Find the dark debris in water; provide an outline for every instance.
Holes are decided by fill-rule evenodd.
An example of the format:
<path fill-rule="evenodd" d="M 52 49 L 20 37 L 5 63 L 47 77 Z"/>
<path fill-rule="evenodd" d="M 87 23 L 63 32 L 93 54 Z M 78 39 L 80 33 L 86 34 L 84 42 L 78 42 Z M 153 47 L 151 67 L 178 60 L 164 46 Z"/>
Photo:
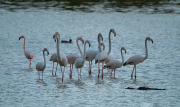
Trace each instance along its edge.
<path fill-rule="evenodd" d="M 145 87 L 139 87 L 136 89 L 141 90 L 167 90 L 165 89 L 153 88 Z M 136 88 L 128 87 L 126 88 L 124 89 L 134 89 Z"/>

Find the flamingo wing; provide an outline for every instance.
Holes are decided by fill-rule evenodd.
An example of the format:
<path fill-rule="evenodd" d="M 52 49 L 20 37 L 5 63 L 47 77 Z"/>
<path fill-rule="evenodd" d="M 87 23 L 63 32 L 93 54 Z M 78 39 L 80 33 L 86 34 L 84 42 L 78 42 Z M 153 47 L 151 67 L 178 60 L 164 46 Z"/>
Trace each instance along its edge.
<path fill-rule="evenodd" d="M 105 59 L 105 64 L 106 64 L 112 60 L 113 60 L 115 59 L 111 56 L 109 54 L 106 60 Z"/>
<path fill-rule="evenodd" d="M 127 64 L 131 65 L 134 65 L 140 63 L 144 61 L 144 57 L 140 55 L 136 55 L 131 57 L 125 62 L 127 66 Z"/>
<path fill-rule="evenodd" d="M 110 69 L 114 69 L 119 68 L 123 65 L 122 64 L 120 61 L 116 60 L 112 60 L 106 64 L 103 68 L 103 69 L 107 68 Z"/>
<path fill-rule="evenodd" d="M 103 52 L 98 53 L 95 58 L 95 63 L 98 63 L 96 62 L 100 63 L 106 60 L 108 56 L 108 54 L 107 53 L 103 51 Z"/>
<path fill-rule="evenodd" d="M 57 53 L 53 53 L 50 58 L 49 61 L 57 62 Z"/>
<path fill-rule="evenodd" d="M 66 56 L 68 60 L 69 65 L 70 64 L 74 64 L 76 59 L 80 56 L 77 54 L 71 54 Z"/>
<path fill-rule="evenodd" d="M 88 61 L 92 61 L 98 53 L 99 52 L 94 50 L 90 50 L 86 52 L 86 58 L 84 58 Z"/>
<path fill-rule="evenodd" d="M 44 63 L 42 62 L 38 62 L 36 65 L 36 70 L 39 71 L 43 71 L 44 70 L 43 66 L 44 68 Z"/>
<path fill-rule="evenodd" d="M 77 58 L 75 61 L 75 67 L 78 68 L 82 68 L 84 66 L 83 59 L 84 58 Z"/>
<path fill-rule="evenodd" d="M 32 52 L 27 50 L 26 49 L 25 53 L 24 53 L 27 59 L 34 59 L 34 56 Z"/>

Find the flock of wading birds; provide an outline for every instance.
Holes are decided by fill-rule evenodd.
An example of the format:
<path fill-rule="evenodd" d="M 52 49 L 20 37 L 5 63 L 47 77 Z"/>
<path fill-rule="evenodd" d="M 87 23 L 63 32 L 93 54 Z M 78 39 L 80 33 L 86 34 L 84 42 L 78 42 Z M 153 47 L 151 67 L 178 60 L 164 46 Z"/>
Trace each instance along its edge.
<path fill-rule="evenodd" d="M 100 68 L 99 64 L 102 63 L 102 80 L 103 78 L 103 69 L 108 68 L 106 69 L 111 69 L 111 72 L 110 77 L 112 74 L 113 69 L 114 71 L 114 79 L 115 77 L 115 69 L 120 68 L 123 66 L 128 65 L 134 65 L 133 70 L 131 76 L 132 79 L 133 77 L 133 72 L 135 68 L 135 79 L 136 77 L 136 65 L 142 62 L 147 59 L 148 56 L 147 43 L 148 40 L 152 42 L 153 44 L 153 40 L 149 37 L 148 36 L 145 40 L 145 45 L 146 53 L 145 57 L 144 57 L 140 55 L 136 55 L 131 57 L 124 63 L 123 50 L 126 54 L 126 50 L 123 46 L 121 49 L 121 52 L 122 62 L 113 58 L 113 57 L 109 55 L 111 51 L 111 38 L 110 40 L 111 33 L 114 33 L 114 38 L 116 35 L 116 33 L 114 29 L 110 29 L 108 39 L 109 37 L 109 51 L 107 52 L 104 51 L 105 47 L 104 43 L 100 41 L 103 41 L 103 38 L 100 32 L 98 35 L 98 50 L 90 50 L 86 52 L 86 44 L 90 44 L 89 45 L 90 48 L 91 44 L 89 40 L 84 41 L 81 36 L 76 39 L 77 46 L 81 55 L 80 56 L 76 53 L 67 55 L 68 56 L 60 55 L 59 47 L 60 39 L 60 35 L 57 31 L 53 36 L 53 38 L 57 44 L 57 53 L 52 54 L 50 60 L 51 61 L 53 61 L 53 65 L 52 74 L 54 76 L 53 72 L 54 66 L 54 62 L 57 62 L 56 71 L 55 70 L 55 75 L 56 77 L 56 73 L 58 64 L 60 65 L 62 76 L 62 84 L 63 82 L 65 67 L 68 65 L 66 64 L 70 64 L 70 70 L 69 77 L 72 78 L 73 63 L 77 69 L 78 75 L 78 80 L 81 79 L 81 69 L 84 65 L 85 60 L 86 61 L 89 61 L 89 68 L 88 72 L 90 76 L 91 74 L 91 70 L 92 62 L 95 58 L 95 64 L 98 63 L 98 80 L 99 78 L 100 72 Z M 39 71 L 42 71 L 42 79 L 43 77 L 43 72 L 46 67 L 45 51 L 49 54 L 49 52 L 47 48 L 44 48 L 43 52 L 44 62 L 40 62 L 36 64 L 36 69 L 38 72 L 39 78 L 40 80 L 40 76 Z M 24 47 L 23 45 L 25 57 L 30 61 L 29 67 L 31 68 L 31 59 L 34 59 L 34 56 L 32 52 L 25 49 L 25 38 L 23 35 L 19 37 L 19 41 L 22 38 L 24 38 Z M 79 46 L 78 41 L 82 41 L 82 42 L 84 45 L 84 55 L 82 52 Z M 68 41 L 60 41 L 63 43 L 68 43 Z M 102 51 L 101 46 L 103 46 L 103 50 Z M 64 67 L 64 69 L 62 72 L 62 67 Z M 79 73 L 78 68 L 80 68 L 80 72 Z M 103 66 L 104 62 L 106 64 Z"/>

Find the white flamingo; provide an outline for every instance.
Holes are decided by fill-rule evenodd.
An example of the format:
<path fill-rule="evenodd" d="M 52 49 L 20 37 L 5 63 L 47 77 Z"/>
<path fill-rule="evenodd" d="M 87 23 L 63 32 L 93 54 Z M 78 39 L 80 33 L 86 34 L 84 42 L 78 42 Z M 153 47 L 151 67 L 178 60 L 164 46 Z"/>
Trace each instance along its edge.
<path fill-rule="evenodd" d="M 103 38 L 101 34 L 99 32 L 98 37 L 98 51 L 96 50 L 90 50 L 86 52 L 86 56 L 85 60 L 88 61 L 89 61 L 89 75 L 91 75 L 91 70 L 92 62 L 95 58 L 96 55 L 100 52 L 101 52 L 100 41 L 101 38 L 103 42 Z"/>
<path fill-rule="evenodd" d="M 84 39 L 83 41 L 82 37 L 78 37 L 76 40 L 76 43 L 78 48 L 81 55 L 80 57 L 78 54 L 75 54 L 77 53 L 71 54 L 66 56 L 68 60 L 68 62 L 70 65 L 70 72 L 69 77 L 72 78 L 72 75 L 73 65 L 75 62 L 75 61 L 77 58 L 82 57 L 82 52 L 79 46 L 78 40 L 82 41 L 83 45 L 84 43 Z"/>
<path fill-rule="evenodd" d="M 136 65 L 142 62 L 147 59 L 148 55 L 147 42 L 147 40 L 151 41 L 153 44 L 153 40 L 149 37 L 148 36 L 145 40 L 145 43 L 146 53 L 145 57 L 144 57 L 140 55 L 136 55 L 129 58 L 123 65 L 123 66 L 128 65 L 134 65 L 133 70 L 131 75 L 131 79 L 133 76 L 133 72 L 135 68 L 135 79 L 136 77 Z"/>
<path fill-rule="evenodd" d="M 40 76 L 39 71 L 42 71 L 42 79 L 43 77 L 43 72 L 46 67 L 46 61 L 44 53 L 46 50 L 48 56 L 49 54 L 49 52 L 47 48 L 44 48 L 43 52 L 44 62 L 45 63 L 41 62 L 38 62 L 36 65 L 36 69 L 38 72 L 39 78 L 40 80 Z"/>
<path fill-rule="evenodd" d="M 122 52 L 122 50 L 124 50 L 126 54 L 126 50 L 123 46 L 121 49 L 122 62 L 121 62 L 118 60 L 112 60 L 107 63 L 103 68 L 105 69 L 106 68 L 114 70 L 114 79 L 115 77 L 115 69 L 120 68 L 121 68 L 124 63 L 124 58 Z M 112 71 L 111 74 L 112 76 Z"/>
<path fill-rule="evenodd" d="M 90 48 L 91 43 L 90 45 L 90 43 L 89 40 L 86 40 L 84 46 L 84 53 L 83 57 L 79 58 L 78 57 L 75 61 L 75 67 L 77 68 L 78 76 L 78 81 L 79 79 L 79 75 L 81 79 L 81 69 L 84 65 L 86 54 L 86 43 L 88 43 Z M 80 68 L 80 73 L 78 72 L 78 68 Z"/>
<path fill-rule="evenodd" d="M 23 35 L 19 37 L 19 41 L 21 38 L 24 38 L 24 43 L 23 47 L 25 56 L 29 61 L 30 62 L 29 67 L 30 69 L 31 67 L 31 59 L 34 59 L 34 56 L 32 52 L 25 49 L 25 37 Z"/>
<path fill-rule="evenodd" d="M 107 58 L 111 51 L 111 41 L 110 36 L 111 32 L 114 33 L 114 38 L 116 35 L 116 31 L 115 33 L 114 29 L 110 29 L 109 34 L 108 38 L 109 36 L 109 51 L 107 52 L 103 51 L 97 54 L 95 58 L 95 65 L 97 63 L 99 63 L 97 64 L 102 63 L 102 80 L 103 78 L 103 66 L 104 62 Z M 98 78 L 99 80 L 100 69 L 99 64 L 98 67 Z"/>
<path fill-rule="evenodd" d="M 54 65 L 55 61 L 57 64 L 55 74 L 56 77 L 57 66 L 58 67 L 57 57 L 57 53 L 53 53 L 50 58 L 50 59 L 48 60 L 53 62 L 52 75 L 55 75 L 53 73 Z"/>
<path fill-rule="evenodd" d="M 57 60 L 60 66 L 60 69 L 63 65 L 64 67 L 63 73 L 61 68 L 62 76 L 62 82 L 63 84 L 64 73 L 66 65 L 67 67 L 68 60 L 66 56 L 62 55 L 60 57 L 59 44 L 60 40 L 60 36 L 58 32 L 56 32 L 53 36 L 54 40 L 55 38 L 55 43 L 57 39 L 57 54 L 58 58 L 57 56 L 58 59 Z"/>

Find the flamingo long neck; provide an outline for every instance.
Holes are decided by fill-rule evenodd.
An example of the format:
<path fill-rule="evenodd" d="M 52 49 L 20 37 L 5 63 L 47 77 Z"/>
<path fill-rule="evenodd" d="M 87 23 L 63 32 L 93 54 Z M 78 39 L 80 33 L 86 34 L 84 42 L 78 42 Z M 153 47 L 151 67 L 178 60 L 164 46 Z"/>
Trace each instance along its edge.
<path fill-rule="evenodd" d="M 102 51 L 100 43 L 100 35 L 98 35 L 98 49 L 100 53 Z"/>
<path fill-rule="evenodd" d="M 82 58 L 82 52 L 79 45 L 78 41 L 78 37 L 76 40 L 76 41 L 78 48 L 80 52 Z"/>
<path fill-rule="evenodd" d="M 25 48 L 25 36 L 24 39 L 24 46 L 23 44 L 24 53 L 26 51 Z"/>
<path fill-rule="evenodd" d="M 122 49 L 121 48 L 121 52 L 122 60 L 122 64 L 124 64 L 124 58 L 122 53 Z"/>
<path fill-rule="evenodd" d="M 146 38 L 145 43 L 146 55 L 145 54 L 144 60 L 146 60 L 148 56 L 148 52 L 147 45 L 147 40 Z"/>
<path fill-rule="evenodd" d="M 57 42 L 57 53 L 59 61 L 61 61 L 59 49 L 59 47 L 60 35 L 58 35 Z"/>
<path fill-rule="evenodd" d="M 81 63 L 84 63 L 86 56 L 86 43 L 88 42 L 85 42 L 84 47 L 84 51 L 83 62 Z"/>
<path fill-rule="evenodd" d="M 44 63 L 43 69 L 44 68 L 46 67 L 46 61 L 44 53 L 46 51 L 43 51 Z"/>
<path fill-rule="evenodd" d="M 109 33 L 109 47 L 108 56 L 110 54 L 111 50 L 111 41 L 110 37 L 111 31 Z"/>

